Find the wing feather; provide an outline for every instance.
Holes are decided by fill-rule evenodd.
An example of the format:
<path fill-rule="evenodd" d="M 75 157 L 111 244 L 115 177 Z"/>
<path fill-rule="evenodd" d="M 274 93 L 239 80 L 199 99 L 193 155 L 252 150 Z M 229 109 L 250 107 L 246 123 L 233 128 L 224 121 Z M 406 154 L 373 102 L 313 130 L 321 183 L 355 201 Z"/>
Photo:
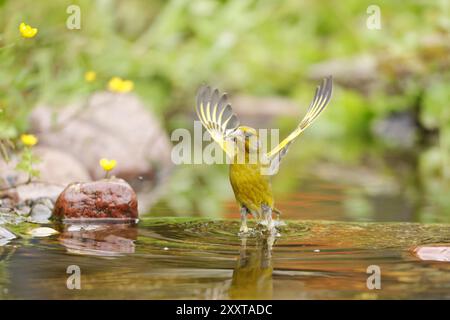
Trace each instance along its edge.
<path fill-rule="evenodd" d="M 313 123 L 326 107 L 331 98 L 332 92 L 332 77 L 328 76 L 322 82 L 316 89 L 314 97 L 309 106 L 306 114 L 295 130 L 277 146 L 269 152 L 266 156 L 269 161 L 272 174 L 277 171 L 282 158 L 286 155 L 289 147 L 296 138 L 308 127 Z"/>
<path fill-rule="evenodd" d="M 218 89 L 211 90 L 210 86 L 202 86 L 199 90 L 197 94 L 196 108 L 197 116 L 211 136 L 222 148 L 228 155 L 232 155 L 231 151 L 227 147 L 226 140 L 239 126 L 239 121 L 237 117 L 233 112 L 231 106 L 228 102 L 228 98 L 226 94 L 220 94 Z"/>

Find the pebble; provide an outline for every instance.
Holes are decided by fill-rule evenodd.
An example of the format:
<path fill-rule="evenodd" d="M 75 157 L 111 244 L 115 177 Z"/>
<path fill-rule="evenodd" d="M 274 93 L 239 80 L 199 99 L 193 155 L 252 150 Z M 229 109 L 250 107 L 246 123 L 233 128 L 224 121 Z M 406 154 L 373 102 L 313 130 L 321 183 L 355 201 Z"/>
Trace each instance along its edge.
<path fill-rule="evenodd" d="M 54 206 L 53 201 L 49 198 L 45 197 L 31 200 L 32 199 L 28 199 L 16 205 L 13 205 L 5 199 L 0 199 L 0 224 L 9 223 L 16 224 L 22 222 L 26 220 L 30 222 L 37 223 L 49 223 L 49 218 L 51 217 Z"/>
<path fill-rule="evenodd" d="M 31 211 L 31 207 L 27 205 L 21 205 L 14 208 L 14 212 L 20 216 L 27 216 L 29 215 Z"/>
<path fill-rule="evenodd" d="M 9 212 L 11 213 L 0 213 L 0 225 L 7 224 L 11 224 L 16 225 L 24 221 L 25 221 L 24 217 L 18 215 L 13 212 Z"/>
<path fill-rule="evenodd" d="M 13 209 L 8 207 L 0 207 L 0 214 L 5 213 L 9 213 L 13 211 Z"/>
<path fill-rule="evenodd" d="M 0 228 L 0 246 L 2 246 L 6 244 L 10 241 L 16 238 L 16 236 L 11 232 L 5 228 L 1 227 Z"/>
<path fill-rule="evenodd" d="M 60 233 L 59 232 L 51 228 L 47 227 L 38 227 L 40 228 L 36 228 L 29 231 L 28 234 L 32 236 L 33 237 L 45 237 L 50 236 L 56 234 Z"/>
<path fill-rule="evenodd" d="M 31 210 L 31 213 L 27 220 L 30 222 L 35 223 L 48 223 L 50 222 L 50 218 L 52 214 L 52 209 L 45 205 L 41 203 L 36 203 Z"/>

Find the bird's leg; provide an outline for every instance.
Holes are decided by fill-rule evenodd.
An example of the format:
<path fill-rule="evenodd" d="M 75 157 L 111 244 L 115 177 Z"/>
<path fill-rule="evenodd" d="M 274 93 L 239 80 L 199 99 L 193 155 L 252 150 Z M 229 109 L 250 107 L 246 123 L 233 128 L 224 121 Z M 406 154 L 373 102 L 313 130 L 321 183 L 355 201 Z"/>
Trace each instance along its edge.
<path fill-rule="evenodd" d="M 247 238 L 248 237 L 245 236 L 241 237 L 240 256 L 239 262 L 240 261 L 239 265 L 242 267 L 243 267 L 248 263 L 247 254 L 248 256 L 247 245 L 246 247 L 247 242 Z"/>
<path fill-rule="evenodd" d="M 269 231 L 272 231 L 274 228 L 274 224 L 272 218 L 272 208 L 269 206 L 264 204 L 261 206 L 264 222 L 264 223 Z"/>
<path fill-rule="evenodd" d="M 241 233 L 246 233 L 250 230 L 249 229 L 247 226 L 247 217 L 248 211 L 246 207 L 244 206 L 242 206 L 240 210 L 241 220 L 240 234 Z"/>

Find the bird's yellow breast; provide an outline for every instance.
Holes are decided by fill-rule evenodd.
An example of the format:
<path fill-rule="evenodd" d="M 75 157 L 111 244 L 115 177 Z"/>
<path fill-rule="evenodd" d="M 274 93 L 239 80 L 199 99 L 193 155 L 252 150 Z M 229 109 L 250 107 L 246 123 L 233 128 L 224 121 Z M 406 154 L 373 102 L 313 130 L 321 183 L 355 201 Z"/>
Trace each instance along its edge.
<path fill-rule="evenodd" d="M 230 165 L 230 181 L 237 201 L 240 205 L 244 205 L 250 210 L 260 212 L 261 208 L 263 204 L 273 208 L 273 198 L 271 185 L 269 176 L 261 175 L 261 168 L 260 164 L 240 164 L 234 163 Z"/>

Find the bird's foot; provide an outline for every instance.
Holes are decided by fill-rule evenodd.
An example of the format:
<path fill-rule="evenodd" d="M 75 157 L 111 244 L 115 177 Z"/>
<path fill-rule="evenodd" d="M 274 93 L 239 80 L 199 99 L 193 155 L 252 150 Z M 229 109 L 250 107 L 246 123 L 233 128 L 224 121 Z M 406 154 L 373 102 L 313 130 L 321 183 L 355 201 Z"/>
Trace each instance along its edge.
<path fill-rule="evenodd" d="M 247 227 L 247 225 L 241 225 L 239 233 L 239 235 L 246 235 L 252 232 L 252 229 Z"/>
<path fill-rule="evenodd" d="M 275 225 L 273 221 L 271 219 L 269 220 L 262 220 L 258 223 L 266 229 L 268 230 L 272 230 L 273 229 Z"/>
<path fill-rule="evenodd" d="M 284 221 L 274 221 L 270 219 L 271 220 L 263 220 L 258 223 L 259 228 L 262 233 L 270 235 L 277 237 L 281 236 L 279 232 L 282 226 L 286 225 Z"/>

